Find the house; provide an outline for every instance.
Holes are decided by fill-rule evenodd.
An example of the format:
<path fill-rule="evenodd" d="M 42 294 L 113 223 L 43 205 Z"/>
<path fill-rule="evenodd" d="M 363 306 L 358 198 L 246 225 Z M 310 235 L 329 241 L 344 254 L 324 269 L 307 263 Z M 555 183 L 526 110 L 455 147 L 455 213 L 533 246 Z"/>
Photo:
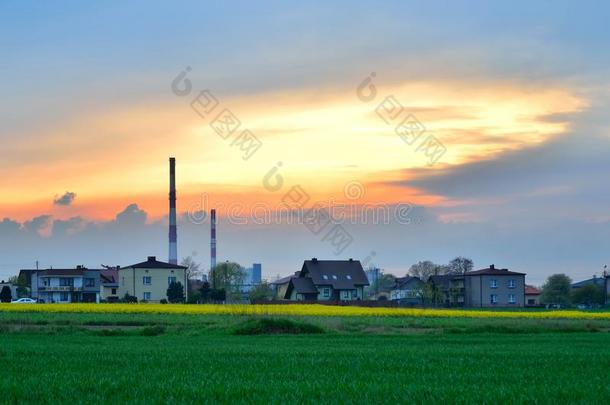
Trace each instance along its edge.
<path fill-rule="evenodd" d="M 390 293 L 390 299 L 393 300 L 398 301 L 403 304 L 412 305 L 422 305 L 422 290 L 424 283 L 417 277 L 406 276 L 404 277 L 395 278 L 395 284 L 394 288 Z"/>
<path fill-rule="evenodd" d="M 167 290 L 169 285 L 173 282 L 180 282 L 185 290 L 185 295 L 188 295 L 187 286 L 187 276 L 186 271 L 187 267 L 158 261 L 155 256 L 149 256 L 146 261 L 129 266 L 119 268 L 118 273 L 119 284 L 118 291 L 119 297 L 123 297 L 127 294 L 135 297 L 140 301 L 155 302 L 159 302 L 163 299 L 167 299 Z"/>
<path fill-rule="evenodd" d="M 488 268 L 464 273 L 465 301 L 465 306 L 470 307 L 523 307 L 525 304 L 525 274 L 497 268 L 492 264 Z"/>
<path fill-rule="evenodd" d="M 304 262 L 302 268 L 297 277 L 291 278 L 283 298 L 291 300 L 347 301 L 364 299 L 364 287 L 370 284 L 360 262 L 352 259 L 346 260 L 320 260 L 314 258 Z"/>
<path fill-rule="evenodd" d="M 298 277 L 300 273 L 300 270 L 292 275 L 286 277 L 280 278 L 269 284 L 274 292 L 274 299 L 280 300 L 285 298 L 289 283 L 292 279 Z"/>
<path fill-rule="evenodd" d="M 75 268 L 71 269 L 59 269 L 31 270 L 25 269 L 20 271 L 20 277 L 24 277 L 30 283 L 31 298 L 50 303 L 95 302 L 100 302 L 100 269 L 88 269 L 82 265 Z"/>
<path fill-rule="evenodd" d="M 534 286 L 526 285 L 525 288 L 525 306 L 540 306 L 541 304 L 540 298 L 541 296 L 542 291 Z"/>
<path fill-rule="evenodd" d="M 463 307 L 465 304 L 465 289 L 464 276 L 460 274 L 448 274 L 446 275 L 436 275 L 430 277 L 429 282 L 432 286 L 433 295 L 432 302 L 436 304 L 441 304 L 448 307 Z"/>
<path fill-rule="evenodd" d="M 108 268 L 100 271 L 100 294 L 101 300 L 108 302 L 116 302 L 121 298 L 118 294 L 119 283 L 118 280 L 118 271 L 119 267 L 118 266 L 115 268 Z"/>
<path fill-rule="evenodd" d="M 606 289 L 606 277 L 598 277 L 594 275 L 592 278 L 571 284 L 572 289 L 574 289 L 590 285 L 595 285 L 602 289 Z"/>

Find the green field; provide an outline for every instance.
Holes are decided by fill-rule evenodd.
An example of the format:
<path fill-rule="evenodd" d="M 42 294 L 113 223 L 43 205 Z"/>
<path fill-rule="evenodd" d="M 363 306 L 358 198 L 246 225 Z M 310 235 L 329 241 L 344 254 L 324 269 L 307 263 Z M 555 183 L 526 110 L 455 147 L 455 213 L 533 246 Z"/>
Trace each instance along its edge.
<path fill-rule="evenodd" d="M 199 316 L 185 315 L 1 313 L 0 318 L 0 403 L 182 403 L 186 402 L 329 403 L 423 403 L 522 402 L 555 403 L 560 402 L 597 403 L 610 401 L 610 386 L 607 381 L 610 367 L 610 321 L 499 319 L 358 318 L 293 318 L 291 323 L 270 321 L 272 327 L 277 326 L 295 334 L 275 334 L 257 319 L 235 316 Z M 240 335 L 235 333 L 263 333 L 258 335 Z"/>

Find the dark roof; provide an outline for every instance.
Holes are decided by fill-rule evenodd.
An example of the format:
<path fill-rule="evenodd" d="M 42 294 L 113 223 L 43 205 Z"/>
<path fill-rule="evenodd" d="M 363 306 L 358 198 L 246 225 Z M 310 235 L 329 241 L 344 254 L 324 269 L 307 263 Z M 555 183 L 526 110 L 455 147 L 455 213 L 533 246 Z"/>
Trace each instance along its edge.
<path fill-rule="evenodd" d="M 481 269 L 482 270 L 470 271 L 463 274 L 466 276 L 491 275 L 502 276 L 525 276 L 525 273 L 514 272 L 507 269 L 498 269 L 492 264 L 489 268 Z"/>
<path fill-rule="evenodd" d="M 188 269 L 184 266 L 176 265 L 165 262 L 158 261 L 155 256 L 149 256 L 147 260 L 143 262 L 128 266 L 124 268 L 135 268 L 156 269 Z"/>
<path fill-rule="evenodd" d="M 409 287 L 409 286 L 422 284 L 422 280 L 417 277 L 407 276 L 403 277 L 399 277 L 395 279 L 395 288 L 400 290 L 400 289 Z"/>
<path fill-rule="evenodd" d="M 310 277 L 315 285 L 329 285 L 336 289 L 354 289 L 358 286 L 365 286 L 370 284 L 360 262 L 356 260 L 319 260 L 315 259 L 305 261 L 301 270 L 300 277 Z"/>
<path fill-rule="evenodd" d="M 113 284 L 118 283 L 118 269 L 105 269 L 100 271 L 100 279 L 102 284 Z"/>
<path fill-rule="evenodd" d="M 289 283 L 291 279 L 299 277 L 300 271 L 299 272 L 295 272 L 295 274 L 281 278 L 275 281 L 270 283 L 271 284 L 276 285 L 285 284 Z"/>
<path fill-rule="evenodd" d="M 575 288 L 583 287 L 589 285 L 596 285 L 602 287 L 606 286 L 605 285 L 605 279 L 601 277 L 593 277 L 593 278 L 574 283 L 570 287 Z"/>
<path fill-rule="evenodd" d="M 307 277 L 301 278 L 295 278 L 291 279 L 290 284 L 296 291 L 297 293 L 306 294 L 318 294 L 318 291 L 313 282 L 311 278 Z M 290 291 L 290 286 L 289 289 Z"/>
<path fill-rule="evenodd" d="M 50 269 L 39 272 L 41 277 L 42 276 L 74 276 L 83 275 L 83 270 L 85 269 Z"/>

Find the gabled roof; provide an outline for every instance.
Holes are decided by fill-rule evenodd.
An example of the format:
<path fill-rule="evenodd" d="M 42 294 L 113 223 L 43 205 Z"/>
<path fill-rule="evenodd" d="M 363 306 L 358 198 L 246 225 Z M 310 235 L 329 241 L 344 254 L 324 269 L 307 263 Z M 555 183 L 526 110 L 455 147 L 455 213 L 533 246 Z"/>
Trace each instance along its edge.
<path fill-rule="evenodd" d="M 441 286 L 445 288 L 450 288 L 451 286 L 452 281 L 456 280 L 460 280 L 464 279 L 462 274 L 446 274 L 444 275 L 436 275 L 430 276 L 429 280 L 435 285 L 437 286 Z"/>
<path fill-rule="evenodd" d="M 338 290 L 350 289 L 354 289 L 359 286 L 368 286 L 369 282 L 360 262 L 356 260 L 319 260 L 315 259 L 305 260 L 299 277 L 310 277 L 315 285 L 329 285 Z"/>
<path fill-rule="evenodd" d="M 165 262 L 158 261 L 155 256 L 149 256 L 147 261 L 128 266 L 122 268 L 122 269 L 127 268 L 135 268 L 156 269 L 188 269 L 184 266 L 176 265 Z"/>
<path fill-rule="evenodd" d="M 287 294 L 293 287 L 297 293 L 304 294 L 318 294 L 318 291 L 313 282 L 311 278 L 307 277 L 302 278 L 295 278 L 291 279 L 288 289 Z"/>
<path fill-rule="evenodd" d="M 395 289 L 401 290 L 399 289 L 411 287 L 419 285 L 423 283 L 420 278 L 416 277 L 408 276 L 404 276 L 406 277 L 400 277 L 395 279 Z"/>
<path fill-rule="evenodd" d="M 527 285 L 525 287 L 525 295 L 539 295 L 541 294 L 541 290 L 533 286 Z"/>
<path fill-rule="evenodd" d="M 482 270 L 471 271 L 464 273 L 464 276 L 474 276 L 484 275 L 507 276 L 525 276 L 525 273 L 514 272 L 507 269 L 498 269 L 492 264 L 489 268 L 481 269 Z"/>
<path fill-rule="evenodd" d="M 118 283 L 118 269 L 105 269 L 100 271 L 100 280 L 102 284 L 113 284 Z"/>

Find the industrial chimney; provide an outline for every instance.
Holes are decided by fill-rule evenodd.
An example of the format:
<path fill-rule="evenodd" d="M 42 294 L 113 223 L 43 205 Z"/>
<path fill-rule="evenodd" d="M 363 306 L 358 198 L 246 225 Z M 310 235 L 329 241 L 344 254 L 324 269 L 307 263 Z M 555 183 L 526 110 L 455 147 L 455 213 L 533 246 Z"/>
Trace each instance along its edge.
<path fill-rule="evenodd" d="M 211 265 L 210 269 L 213 269 L 216 265 L 216 210 L 212 208 L 211 213 Z"/>
<path fill-rule="evenodd" d="M 177 264 L 177 237 L 176 214 L 176 195 L 175 172 L 175 158 L 170 157 L 169 161 L 170 165 L 170 180 L 169 203 L 169 258 L 168 262 L 171 264 Z"/>

